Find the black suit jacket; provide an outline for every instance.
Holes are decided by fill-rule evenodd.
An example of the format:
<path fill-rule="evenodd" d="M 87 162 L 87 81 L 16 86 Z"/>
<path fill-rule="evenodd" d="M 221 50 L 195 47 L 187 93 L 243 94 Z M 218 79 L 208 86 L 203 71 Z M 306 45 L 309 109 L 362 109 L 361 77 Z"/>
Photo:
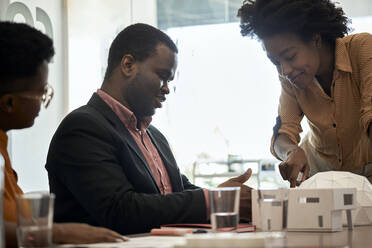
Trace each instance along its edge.
<path fill-rule="evenodd" d="M 55 206 L 55 222 L 81 222 L 110 228 L 123 234 L 147 232 L 152 228 L 166 223 L 201 222 L 206 220 L 206 208 L 203 190 L 191 184 L 185 176 L 181 174 L 165 137 L 154 127 L 150 126 L 147 131 L 158 151 L 168 172 L 174 193 L 166 195 L 161 195 L 150 169 L 142 153 L 129 132 L 125 126 L 111 109 L 98 95 L 94 93 L 88 104 L 70 113 L 61 123 L 53 137 L 49 149 L 46 166 L 49 178 L 50 190 L 56 195 Z"/>

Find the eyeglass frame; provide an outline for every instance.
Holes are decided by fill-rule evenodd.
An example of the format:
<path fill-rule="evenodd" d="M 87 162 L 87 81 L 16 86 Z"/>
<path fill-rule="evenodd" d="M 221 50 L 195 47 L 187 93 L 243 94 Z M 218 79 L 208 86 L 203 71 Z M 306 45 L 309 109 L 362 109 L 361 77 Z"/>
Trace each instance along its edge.
<path fill-rule="evenodd" d="M 54 94 L 54 90 L 52 86 L 48 83 L 47 83 L 44 88 L 44 90 L 43 94 L 39 95 L 40 96 L 29 94 L 27 93 L 31 92 L 35 92 L 31 90 L 15 92 L 10 92 L 7 94 L 14 94 L 24 98 L 30 99 L 39 100 L 41 101 L 45 109 L 49 106 L 50 103 L 53 98 Z"/>

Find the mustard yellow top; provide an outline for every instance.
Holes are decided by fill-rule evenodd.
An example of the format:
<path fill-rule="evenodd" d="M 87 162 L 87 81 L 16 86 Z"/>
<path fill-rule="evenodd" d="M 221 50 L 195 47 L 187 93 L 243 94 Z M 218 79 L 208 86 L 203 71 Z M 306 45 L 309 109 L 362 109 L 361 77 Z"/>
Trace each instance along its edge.
<path fill-rule="evenodd" d="M 23 193 L 17 183 L 18 178 L 16 172 L 12 169 L 9 157 L 7 150 L 8 137 L 6 133 L 2 130 L 0 130 L 0 152 L 3 157 L 5 161 L 4 174 L 5 181 L 4 188 L 4 197 L 3 201 L 4 215 L 4 219 L 7 221 L 16 222 L 16 210 L 15 195 Z"/>
<path fill-rule="evenodd" d="M 325 164 L 332 170 L 339 170 L 350 171 L 362 168 L 366 164 L 372 163 L 372 157 L 371 146 L 367 131 L 369 125 L 372 121 L 372 35 L 367 33 L 361 33 L 344 37 L 336 40 L 335 49 L 335 62 L 333 78 L 331 89 L 331 96 L 327 95 L 316 80 L 305 89 L 294 88 L 287 80 L 281 80 L 282 91 L 281 93 L 277 120 L 272 141 L 271 152 L 277 157 L 273 148 L 275 138 L 280 134 L 286 134 L 294 143 L 299 144 L 302 130 L 301 123 L 302 118 L 306 116 L 311 129 L 302 142 L 301 147 L 307 152 L 310 168 Z M 320 171 L 325 169 L 319 167 Z M 313 165 L 310 161 L 315 161 Z"/>

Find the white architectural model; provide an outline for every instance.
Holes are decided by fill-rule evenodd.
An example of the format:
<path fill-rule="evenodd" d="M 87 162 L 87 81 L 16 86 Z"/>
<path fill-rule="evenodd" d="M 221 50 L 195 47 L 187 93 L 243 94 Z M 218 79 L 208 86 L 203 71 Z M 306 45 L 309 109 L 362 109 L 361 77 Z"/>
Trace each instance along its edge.
<path fill-rule="evenodd" d="M 349 228 L 352 228 L 351 210 L 356 208 L 356 188 L 336 188 L 332 189 L 290 189 L 288 197 L 288 208 L 287 231 L 328 231 L 333 232 L 342 230 L 342 216 L 346 211 L 348 218 Z"/>
<path fill-rule="evenodd" d="M 287 216 L 283 216 L 283 213 L 286 213 L 286 205 L 288 197 L 288 189 L 279 189 L 277 190 L 252 190 L 252 221 L 256 228 L 266 231 L 275 231 L 282 230 L 286 225 L 285 221 Z"/>
<path fill-rule="evenodd" d="M 357 208 L 352 211 L 352 220 L 354 225 L 372 225 L 372 186 L 366 178 L 362 176 L 348 172 L 332 171 L 327 172 L 322 172 L 318 173 L 302 183 L 299 188 L 306 189 L 331 188 L 357 188 L 357 194 L 356 198 L 357 202 Z M 343 224 L 346 224 L 346 219 L 343 215 Z"/>
<path fill-rule="evenodd" d="M 356 188 L 344 188 L 306 189 L 298 188 L 296 189 L 262 190 L 252 190 L 252 222 L 259 229 L 266 231 L 279 231 L 286 227 L 288 231 L 341 231 L 343 216 L 348 216 L 348 220 L 349 228 L 352 228 L 351 210 L 356 208 Z"/>

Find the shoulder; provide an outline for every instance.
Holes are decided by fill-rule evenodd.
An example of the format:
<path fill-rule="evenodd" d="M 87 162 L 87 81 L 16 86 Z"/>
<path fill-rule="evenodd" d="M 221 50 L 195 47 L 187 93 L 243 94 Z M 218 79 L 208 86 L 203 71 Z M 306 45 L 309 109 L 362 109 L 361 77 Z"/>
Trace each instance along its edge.
<path fill-rule="evenodd" d="M 61 123 L 61 126 L 71 125 L 75 126 L 76 125 L 84 125 L 88 123 L 92 124 L 90 125 L 95 125 L 100 116 L 99 112 L 95 110 L 95 109 L 88 105 L 86 105 L 74 110 L 65 117 Z"/>
<path fill-rule="evenodd" d="M 357 54 L 364 50 L 362 49 L 367 46 L 370 50 L 372 47 L 372 34 L 368 33 L 356 33 L 358 34 L 349 35 L 342 38 L 338 39 L 339 42 L 343 43 L 348 50 L 351 55 Z"/>
<path fill-rule="evenodd" d="M 350 35 L 348 35 L 342 38 L 338 38 L 342 41 L 347 44 L 353 44 L 361 42 L 372 39 L 372 34 L 365 32 L 363 33 L 358 33 Z"/>
<path fill-rule="evenodd" d="M 345 45 L 343 49 L 343 46 L 338 46 L 340 50 L 335 52 L 342 54 L 342 50 L 346 48 L 346 53 L 344 57 L 348 57 L 350 61 L 353 73 L 358 77 L 360 70 L 364 68 L 365 65 L 369 65 L 372 58 L 372 35 L 368 33 L 360 33 L 356 34 L 350 35 L 343 38 L 338 41 Z M 357 82 L 360 80 L 356 78 Z"/>
<path fill-rule="evenodd" d="M 111 128 L 112 130 L 113 125 L 105 116 L 96 109 L 89 105 L 85 105 L 75 110 L 70 113 L 63 119 L 56 132 L 55 136 L 65 135 L 70 134 L 70 135 L 81 134 L 85 133 L 96 136 L 113 136 L 109 135 Z"/>

